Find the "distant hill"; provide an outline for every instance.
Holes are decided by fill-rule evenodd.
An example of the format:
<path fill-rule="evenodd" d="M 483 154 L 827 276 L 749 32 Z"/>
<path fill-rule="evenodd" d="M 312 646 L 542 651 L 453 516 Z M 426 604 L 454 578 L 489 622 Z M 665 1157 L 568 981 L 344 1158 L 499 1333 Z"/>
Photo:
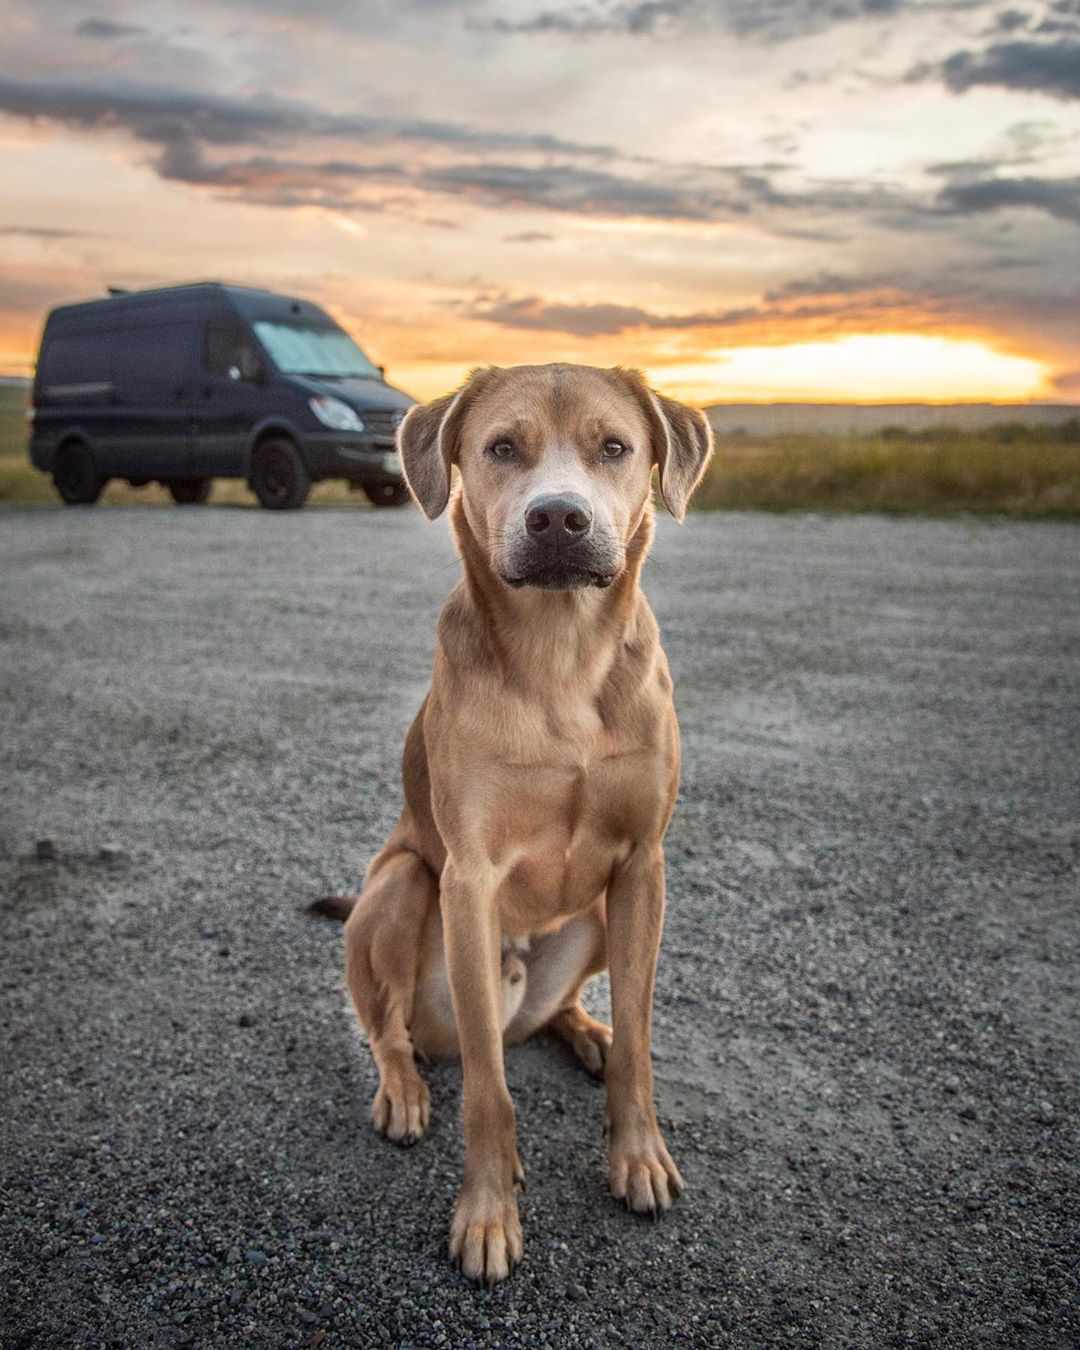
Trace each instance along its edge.
<path fill-rule="evenodd" d="M 864 435 L 876 433 L 887 427 L 901 427 L 909 431 L 946 427 L 962 430 L 978 430 L 1004 423 L 1021 423 L 1033 425 L 1054 425 L 1080 417 L 1080 405 L 1035 403 L 1023 404 L 976 403 L 945 405 L 910 403 L 886 404 L 773 403 L 769 404 L 730 403 L 709 406 L 705 411 L 716 434 L 761 436 L 798 433 L 838 435 Z"/>
<path fill-rule="evenodd" d="M 30 383 L 29 379 L 21 376 L 0 374 L 0 387 L 23 389 L 27 388 Z"/>

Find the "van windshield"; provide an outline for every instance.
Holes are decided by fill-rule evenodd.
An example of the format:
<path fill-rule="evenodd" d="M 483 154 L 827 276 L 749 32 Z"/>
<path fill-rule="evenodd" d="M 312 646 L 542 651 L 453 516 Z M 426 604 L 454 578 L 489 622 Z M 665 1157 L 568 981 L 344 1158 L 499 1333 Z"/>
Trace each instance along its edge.
<path fill-rule="evenodd" d="M 337 328 L 263 321 L 256 321 L 253 326 L 259 339 L 270 355 L 275 365 L 282 373 L 329 377 L 354 377 L 381 378 L 377 368 L 347 333 Z"/>

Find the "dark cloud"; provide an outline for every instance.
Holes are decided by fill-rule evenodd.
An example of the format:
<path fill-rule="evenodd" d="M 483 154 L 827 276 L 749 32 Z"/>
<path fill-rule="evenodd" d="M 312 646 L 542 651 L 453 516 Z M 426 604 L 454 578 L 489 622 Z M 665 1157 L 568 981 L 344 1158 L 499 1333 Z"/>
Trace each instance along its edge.
<path fill-rule="evenodd" d="M 91 232 L 75 229 L 52 227 L 13 225 L 0 225 L 0 237 L 17 237 L 40 240 L 62 240 L 66 239 L 92 237 Z"/>
<path fill-rule="evenodd" d="M 1030 16 L 1025 12 L 1015 9 L 1007 9 L 997 13 L 994 18 L 993 28 L 995 32 L 1006 33 L 1013 32 L 1019 29 L 1027 27 L 1030 21 Z"/>
<path fill-rule="evenodd" d="M 1020 41 L 995 44 L 981 52 L 962 51 L 954 53 L 941 64 L 940 71 L 948 88 L 958 94 L 975 87 L 988 86 L 1044 95 L 1066 100 L 1080 98 L 1080 40 L 1063 40 L 1051 43 Z M 930 73 L 924 66 L 912 73 L 918 78 Z"/>
<path fill-rule="evenodd" d="M 695 193 L 684 188 L 565 163 L 534 166 L 509 163 L 456 163 L 428 169 L 419 174 L 419 182 L 426 188 L 448 193 L 468 196 L 487 204 L 503 206 L 523 206 L 586 215 L 683 220 L 708 220 L 715 214 L 706 194 Z"/>
<path fill-rule="evenodd" d="M 529 230 L 505 236 L 503 242 L 512 243 L 521 243 L 525 244 L 547 242 L 554 240 L 555 236 L 547 232 L 535 230 Z"/>
<path fill-rule="evenodd" d="M 614 335 L 635 330 L 663 330 L 671 332 L 694 329 L 734 329 L 774 323 L 799 324 L 820 320 L 840 320 L 908 309 L 912 303 L 909 297 L 857 293 L 853 285 L 850 300 L 830 300 L 827 292 L 810 292 L 805 283 L 795 283 L 785 292 L 767 292 L 761 304 L 685 314 L 660 314 L 637 307 L 612 303 L 572 304 L 547 303 L 539 296 L 512 297 L 500 296 L 480 298 L 464 311 L 469 318 L 511 328 L 564 333 L 583 338 Z M 779 301 L 790 296 L 811 296 L 820 302 L 792 306 Z"/>
<path fill-rule="evenodd" d="M 112 40 L 141 35 L 149 31 L 140 25 L 117 22 L 105 18 L 89 17 L 82 20 L 74 31 L 79 36 L 100 40 Z"/>
<path fill-rule="evenodd" d="M 937 209 L 950 214 L 973 215 L 1006 209 L 1027 208 L 1039 210 L 1056 219 L 1080 226 L 1080 177 L 1068 179 L 1025 178 L 990 178 L 952 182 L 943 187 L 936 200 Z"/>
<path fill-rule="evenodd" d="M 669 31 L 718 30 L 770 43 L 779 43 L 826 30 L 834 25 L 872 18 L 891 17 L 905 10 L 963 10 L 981 4 L 983 0 L 854 0 L 732 0 L 624 0 L 614 3 L 578 2 L 546 7 L 522 18 L 471 18 L 470 26 L 505 34 L 555 34 L 581 36 L 613 35 L 652 37 Z"/>
<path fill-rule="evenodd" d="M 543 133 L 532 134 L 478 130 L 458 123 L 385 118 L 329 113 L 301 103 L 269 97 L 242 99 L 174 89 L 133 85 L 108 87 L 42 81 L 24 82 L 0 77 L 0 112 L 28 119 L 40 119 L 78 127 L 115 127 L 125 129 L 140 139 L 165 145 L 184 141 L 214 145 L 253 143 L 290 135 L 351 138 L 373 142 L 398 142 L 462 148 L 480 152 L 504 151 L 551 153 L 591 158 L 612 156 L 610 147 L 572 142 Z"/>
<path fill-rule="evenodd" d="M 1052 377 L 1051 383 L 1056 392 L 1075 396 L 1080 395 L 1080 369 L 1061 372 Z"/>
<path fill-rule="evenodd" d="M 895 281 L 886 282 L 882 279 L 844 275 L 827 271 L 822 271 L 810 276 L 792 279 L 765 292 L 764 299 L 771 303 L 804 297 L 866 293 L 886 285 L 896 285 Z"/>
<path fill-rule="evenodd" d="M 654 33 L 668 21 L 685 18 L 695 8 L 693 0 L 646 0 L 640 3 L 622 3 L 614 7 L 585 4 L 577 4 L 559 9 L 546 9 L 524 19 L 508 19 L 501 17 L 473 22 L 473 26 L 500 33 L 556 33 L 580 35 L 613 34 L 646 35 Z"/>

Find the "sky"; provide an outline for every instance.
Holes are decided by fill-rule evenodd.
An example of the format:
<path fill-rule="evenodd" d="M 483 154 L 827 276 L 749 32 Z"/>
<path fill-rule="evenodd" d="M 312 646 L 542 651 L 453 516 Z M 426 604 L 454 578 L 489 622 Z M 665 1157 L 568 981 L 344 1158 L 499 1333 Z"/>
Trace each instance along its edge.
<path fill-rule="evenodd" d="M 47 308 L 105 290 L 216 278 L 303 295 L 325 305 L 400 387 L 423 399 L 453 388 L 474 365 L 562 360 L 641 367 L 658 390 L 695 401 L 1080 400 L 1080 0 L 396 0 L 203 0 L 96 3 L 77 0 L 0 0 L 4 36 L 0 61 L 0 372 L 28 373 Z"/>

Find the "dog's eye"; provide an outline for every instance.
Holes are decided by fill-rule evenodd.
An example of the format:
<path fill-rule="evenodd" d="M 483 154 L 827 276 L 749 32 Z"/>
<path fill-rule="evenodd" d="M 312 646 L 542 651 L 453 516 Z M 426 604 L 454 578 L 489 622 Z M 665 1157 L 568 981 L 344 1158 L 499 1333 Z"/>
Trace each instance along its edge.
<path fill-rule="evenodd" d="M 505 461 L 513 458 L 515 451 L 515 447 L 513 442 L 505 438 L 493 442 L 489 447 L 488 453 L 495 460 Z"/>
<path fill-rule="evenodd" d="M 605 441 L 602 447 L 601 454 L 602 458 L 610 460 L 619 458 L 625 455 L 629 452 L 629 448 L 625 443 L 613 438 Z"/>

